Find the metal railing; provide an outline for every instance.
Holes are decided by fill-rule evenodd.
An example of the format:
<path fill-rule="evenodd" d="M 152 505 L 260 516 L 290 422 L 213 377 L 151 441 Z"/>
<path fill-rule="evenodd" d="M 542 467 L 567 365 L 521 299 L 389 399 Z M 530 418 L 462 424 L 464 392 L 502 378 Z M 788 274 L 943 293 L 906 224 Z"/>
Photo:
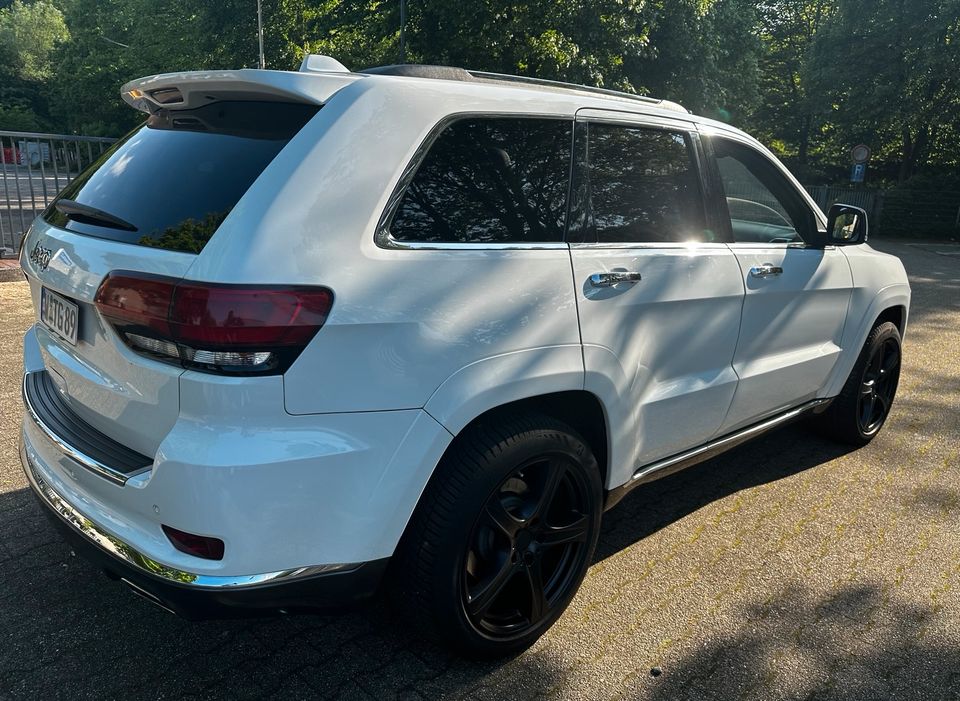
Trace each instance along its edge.
<path fill-rule="evenodd" d="M 22 132 L 0 131 L 0 252 L 8 256 L 16 255 L 23 235 L 32 222 L 64 187 L 100 156 L 116 140 L 111 138 Z"/>

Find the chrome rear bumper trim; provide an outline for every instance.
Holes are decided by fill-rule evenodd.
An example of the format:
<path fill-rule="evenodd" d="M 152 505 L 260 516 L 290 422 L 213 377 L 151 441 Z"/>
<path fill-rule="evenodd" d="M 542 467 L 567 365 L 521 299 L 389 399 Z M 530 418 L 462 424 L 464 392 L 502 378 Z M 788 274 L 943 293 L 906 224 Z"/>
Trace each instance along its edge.
<path fill-rule="evenodd" d="M 129 544 L 107 532 L 75 508 L 46 481 L 37 469 L 25 443 L 21 437 L 20 456 L 24 471 L 33 489 L 48 506 L 69 526 L 98 547 L 121 562 L 145 574 L 169 583 L 194 589 L 235 589 L 286 582 L 291 580 L 358 569 L 362 563 L 330 564 L 300 567 L 253 575 L 229 576 L 206 575 L 187 571 L 161 563 L 140 552 Z"/>

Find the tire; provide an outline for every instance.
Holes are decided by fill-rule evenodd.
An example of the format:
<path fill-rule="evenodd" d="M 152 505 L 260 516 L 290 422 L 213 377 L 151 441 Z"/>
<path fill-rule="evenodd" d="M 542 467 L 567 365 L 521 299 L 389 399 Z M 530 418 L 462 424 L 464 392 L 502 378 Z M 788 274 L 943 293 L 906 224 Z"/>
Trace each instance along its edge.
<path fill-rule="evenodd" d="M 816 426 L 824 434 L 841 442 L 857 446 L 866 445 L 877 435 L 887 419 L 897 390 L 901 364 L 901 338 L 896 325 L 890 322 L 883 322 L 873 328 L 841 392 L 823 414 L 815 417 Z"/>
<path fill-rule="evenodd" d="M 393 558 L 393 603 L 422 635 L 447 642 L 469 657 L 494 657 L 515 654 L 529 647 L 560 617 L 578 589 L 593 557 L 598 537 L 603 501 L 599 467 L 588 445 L 573 429 L 551 418 L 534 414 L 479 421 L 459 435 L 443 458 L 424 493 Z"/>

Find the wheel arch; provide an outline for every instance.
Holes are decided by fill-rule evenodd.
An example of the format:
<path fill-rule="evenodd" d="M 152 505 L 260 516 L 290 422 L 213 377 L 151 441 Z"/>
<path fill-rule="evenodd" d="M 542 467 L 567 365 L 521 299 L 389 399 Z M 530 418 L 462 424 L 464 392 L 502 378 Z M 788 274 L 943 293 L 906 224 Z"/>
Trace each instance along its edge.
<path fill-rule="evenodd" d="M 833 397 L 839 394 L 858 357 L 870 332 L 879 322 L 888 321 L 894 322 L 903 338 L 908 322 L 908 314 L 910 299 L 910 289 L 907 283 L 898 283 L 879 290 L 876 294 L 860 301 L 856 290 L 842 340 L 843 352 L 822 392 L 817 396 L 824 397 Z"/>
<path fill-rule="evenodd" d="M 905 304 L 897 304 L 886 308 L 878 315 L 871 327 L 872 328 L 884 322 L 889 321 L 893 323 L 897 328 L 902 338 L 905 332 L 907 316 L 907 308 Z"/>
<path fill-rule="evenodd" d="M 568 425 L 580 435 L 591 449 L 598 463 L 602 484 L 606 485 L 606 480 L 609 470 L 609 434 L 605 411 L 598 397 L 585 390 L 567 390 L 522 398 L 488 409 L 473 419 L 458 432 L 451 443 L 451 447 L 458 438 L 479 423 L 495 420 L 499 417 L 519 413 L 534 413 L 546 416 Z"/>

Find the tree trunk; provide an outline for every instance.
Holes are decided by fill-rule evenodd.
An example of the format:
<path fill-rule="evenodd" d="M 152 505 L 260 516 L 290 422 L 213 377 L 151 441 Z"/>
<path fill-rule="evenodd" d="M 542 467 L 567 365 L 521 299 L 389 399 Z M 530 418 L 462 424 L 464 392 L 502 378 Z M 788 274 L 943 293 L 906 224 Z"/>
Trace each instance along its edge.
<path fill-rule="evenodd" d="M 903 140 L 901 165 L 898 178 L 898 182 L 902 184 L 914 174 L 917 165 L 923 156 L 929 142 L 930 134 L 930 128 L 927 124 L 919 127 L 915 140 L 912 135 L 909 127 L 902 127 L 902 136 Z"/>

